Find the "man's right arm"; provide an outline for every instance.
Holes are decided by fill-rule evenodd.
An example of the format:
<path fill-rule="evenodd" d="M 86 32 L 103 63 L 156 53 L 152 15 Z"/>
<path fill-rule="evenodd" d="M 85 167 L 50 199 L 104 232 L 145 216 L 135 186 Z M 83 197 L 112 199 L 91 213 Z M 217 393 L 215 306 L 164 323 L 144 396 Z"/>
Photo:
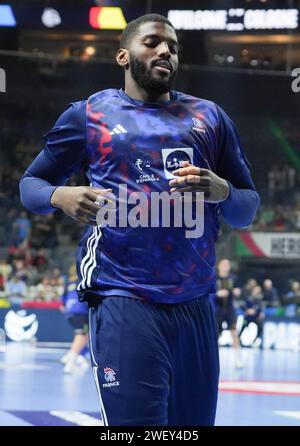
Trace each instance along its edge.
<path fill-rule="evenodd" d="M 46 144 L 44 148 L 26 170 L 19 183 L 21 201 L 25 208 L 34 213 L 45 214 L 60 209 L 68 215 L 85 223 L 91 223 L 91 219 L 94 219 L 99 208 L 95 203 L 99 194 L 103 193 L 103 190 L 85 186 L 72 187 L 64 185 L 71 176 L 78 171 L 87 163 L 86 154 L 86 125 L 85 100 L 70 105 L 57 121 L 52 129 L 46 136 Z"/>
<path fill-rule="evenodd" d="M 84 163 L 85 157 L 85 135 L 86 131 L 85 118 L 85 102 L 81 101 L 70 105 L 66 110 L 59 118 L 49 133 L 45 136 L 46 142 L 44 148 L 38 155 L 26 170 L 19 183 L 21 203 L 32 212 L 40 214 L 47 214 L 55 210 L 50 201 L 54 190 L 59 186 L 64 185 L 73 173 L 78 172 Z"/>

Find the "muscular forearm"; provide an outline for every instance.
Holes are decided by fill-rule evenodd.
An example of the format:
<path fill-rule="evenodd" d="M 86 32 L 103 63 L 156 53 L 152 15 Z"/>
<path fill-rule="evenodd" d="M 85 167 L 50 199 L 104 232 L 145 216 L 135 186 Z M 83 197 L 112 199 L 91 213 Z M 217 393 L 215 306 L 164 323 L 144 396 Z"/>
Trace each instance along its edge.
<path fill-rule="evenodd" d="M 230 189 L 230 193 L 228 198 L 224 201 L 220 203 L 221 212 L 226 223 L 232 227 L 243 228 L 247 227 L 251 224 L 254 219 L 255 215 L 260 203 L 259 195 L 255 190 L 249 189 L 239 189 L 235 188 L 232 184 L 228 182 Z"/>

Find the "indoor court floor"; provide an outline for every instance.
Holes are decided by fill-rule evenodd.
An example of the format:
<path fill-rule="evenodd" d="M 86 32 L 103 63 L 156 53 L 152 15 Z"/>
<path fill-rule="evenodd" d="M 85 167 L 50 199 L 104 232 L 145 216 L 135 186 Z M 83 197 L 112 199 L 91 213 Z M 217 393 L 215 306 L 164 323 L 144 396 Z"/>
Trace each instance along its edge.
<path fill-rule="evenodd" d="M 91 370 L 79 371 L 74 375 L 63 374 L 63 365 L 58 361 L 65 352 L 65 348 L 38 346 L 21 343 L 7 343 L 5 351 L 0 351 L 0 426 L 83 426 L 102 426 L 99 416 L 99 404 Z M 221 347 L 220 352 L 221 374 L 220 389 L 216 422 L 216 426 L 300 426 L 300 352 L 251 349 L 244 348 L 242 352 L 244 367 L 239 369 L 234 368 L 235 356 L 231 348 Z"/>

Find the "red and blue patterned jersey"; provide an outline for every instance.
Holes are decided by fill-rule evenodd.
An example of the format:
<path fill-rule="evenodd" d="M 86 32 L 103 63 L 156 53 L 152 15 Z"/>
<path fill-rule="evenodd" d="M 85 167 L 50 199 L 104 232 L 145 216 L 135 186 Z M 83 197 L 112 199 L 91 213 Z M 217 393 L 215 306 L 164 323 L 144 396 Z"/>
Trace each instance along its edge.
<path fill-rule="evenodd" d="M 114 194 L 118 195 L 120 185 L 126 185 L 128 195 L 139 191 L 149 196 L 153 192 L 169 191 L 173 170 L 181 166 L 183 161 L 208 169 L 227 180 L 230 187 L 230 197 L 220 204 L 204 203 L 204 231 L 202 236 L 197 238 L 186 238 L 186 227 L 159 227 L 114 227 L 86 226 L 78 247 L 77 266 L 79 280 L 77 289 L 81 299 L 86 299 L 89 293 L 105 296 L 116 296 L 133 297 L 153 302 L 174 303 L 190 300 L 215 291 L 215 244 L 219 229 L 219 214 L 223 215 L 232 226 L 243 226 L 251 223 L 259 201 L 249 170 L 249 165 L 242 151 L 238 135 L 232 122 L 223 110 L 213 102 L 173 91 L 169 101 L 154 103 L 145 103 L 128 97 L 123 90 L 109 89 L 94 94 L 88 100 L 72 104 L 59 119 L 47 136 L 47 142 L 42 155 L 52 166 L 52 173 L 42 174 L 35 161 L 26 172 L 25 176 L 44 178 L 49 184 L 43 200 L 31 207 L 33 211 L 47 212 L 51 209 L 50 198 L 54 185 L 63 184 L 70 175 L 85 166 L 89 183 L 95 187 L 112 189 Z M 23 203 L 30 209 L 29 202 L 23 191 Z M 242 213 L 235 204 L 244 201 Z M 55 166 L 58 173 L 54 175 Z"/>

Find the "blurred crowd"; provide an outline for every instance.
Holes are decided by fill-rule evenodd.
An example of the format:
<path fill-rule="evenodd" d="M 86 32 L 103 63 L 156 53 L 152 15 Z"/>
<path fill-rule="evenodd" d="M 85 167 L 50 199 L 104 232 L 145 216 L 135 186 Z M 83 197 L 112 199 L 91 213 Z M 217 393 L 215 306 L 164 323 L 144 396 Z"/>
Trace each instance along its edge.
<path fill-rule="evenodd" d="M 219 261 L 217 267 L 217 289 L 215 294 L 211 298 L 215 311 L 218 328 L 220 345 L 233 345 L 236 356 L 234 365 L 238 368 L 244 367 L 240 352 L 240 346 L 262 347 L 264 320 L 268 317 L 274 320 L 277 317 L 295 318 L 300 316 L 300 282 L 293 279 L 289 281 L 288 287 L 284 293 L 279 293 L 271 278 L 264 278 L 260 283 L 254 278 L 249 278 L 243 283 L 236 274 L 232 273 L 231 261 L 225 258 Z"/>
<path fill-rule="evenodd" d="M 300 232 L 300 197 L 298 198 L 294 197 L 294 204 L 288 204 L 266 205 L 262 204 L 259 210 L 255 220 L 251 228 L 252 231 L 265 232 Z"/>
<path fill-rule="evenodd" d="M 39 249 L 34 256 L 27 250 L 28 254 L 21 255 L 20 252 L 16 255 L 12 255 L 10 260 L 2 259 L 0 262 L 0 307 L 6 308 L 10 306 L 22 307 L 24 303 L 29 301 L 42 302 L 56 302 L 60 301 L 64 293 L 66 282 L 66 277 L 58 267 L 49 268 L 48 262 L 43 250 Z"/>

